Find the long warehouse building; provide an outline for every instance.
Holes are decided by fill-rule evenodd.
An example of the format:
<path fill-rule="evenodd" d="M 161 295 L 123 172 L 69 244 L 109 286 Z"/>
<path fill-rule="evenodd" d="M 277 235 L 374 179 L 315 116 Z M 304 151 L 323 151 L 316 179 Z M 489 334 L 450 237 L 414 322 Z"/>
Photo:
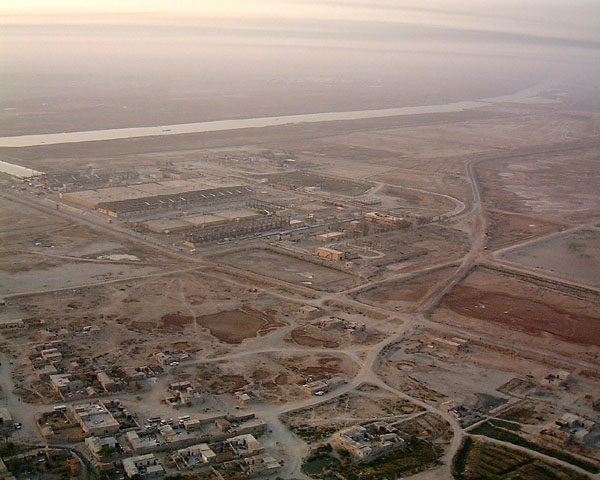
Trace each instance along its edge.
<path fill-rule="evenodd" d="M 164 195 L 149 196 L 138 198 L 107 202 L 98 203 L 95 208 L 100 212 L 113 217 L 117 217 L 144 213 L 150 211 L 182 207 L 192 204 L 199 205 L 210 205 L 219 203 L 247 198 L 254 195 L 255 191 L 248 187 L 242 185 L 200 190 Z"/>

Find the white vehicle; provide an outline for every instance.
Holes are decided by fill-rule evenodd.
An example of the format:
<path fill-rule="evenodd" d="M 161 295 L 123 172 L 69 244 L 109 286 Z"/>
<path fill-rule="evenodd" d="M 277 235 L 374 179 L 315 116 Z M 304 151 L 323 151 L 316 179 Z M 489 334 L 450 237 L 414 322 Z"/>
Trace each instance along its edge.
<path fill-rule="evenodd" d="M 326 393 L 322 390 L 320 390 L 316 392 L 313 394 L 316 396 L 322 396 Z"/>
<path fill-rule="evenodd" d="M 190 420 L 190 416 L 188 415 L 186 416 L 182 416 L 178 417 L 178 423 L 181 424 L 182 424 L 187 421 Z"/>
<path fill-rule="evenodd" d="M 169 364 L 171 366 L 178 366 L 179 364 L 179 362 L 178 361 L 174 361 Z"/>

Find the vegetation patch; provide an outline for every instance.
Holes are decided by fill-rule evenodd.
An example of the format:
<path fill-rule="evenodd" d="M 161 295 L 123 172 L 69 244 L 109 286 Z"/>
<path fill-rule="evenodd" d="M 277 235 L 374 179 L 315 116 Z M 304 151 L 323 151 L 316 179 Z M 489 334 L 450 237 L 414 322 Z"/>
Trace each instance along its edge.
<path fill-rule="evenodd" d="M 564 461 L 593 473 L 598 473 L 600 470 L 597 465 L 591 462 L 580 459 L 565 452 L 542 446 L 527 440 L 514 432 L 493 424 L 488 421 L 475 428 L 471 433 L 478 435 L 482 435 L 499 440 L 511 443 L 543 454 Z"/>
<path fill-rule="evenodd" d="M 549 464 L 524 453 L 502 446 L 491 444 L 468 436 L 463 442 L 453 461 L 452 469 L 453 477 L 457 480 L 512 480 L 517 479 L 538 480 L 583 480 L 587 477 L 565 468 Z"/>
<path fill-rule="evenodd" d="M 310 477 L 326 480 L 332 477 L 347 480 L 372 480 L 391 479 L 413 474 L 426 470 L 436 465 L 438 460 L 443 453 L 443 449 L 426 441 L 413 437 L 405 450 L 365 462 L 355 462 L 347 452 L 342 450 L 326 453 L 321 447 L 314 456 L 309 456 L 302 468 Z"/>

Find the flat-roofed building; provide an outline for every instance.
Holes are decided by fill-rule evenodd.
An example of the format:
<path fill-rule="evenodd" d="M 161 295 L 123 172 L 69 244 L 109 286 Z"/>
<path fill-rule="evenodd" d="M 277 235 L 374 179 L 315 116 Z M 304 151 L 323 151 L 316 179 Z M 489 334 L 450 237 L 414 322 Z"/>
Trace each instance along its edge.
<path fill-rule="evenodd" d="M 406 442 L 401 436 L 397 434 L 397 430 L 384 422 L 373 422 L 363 425 L 356 425 L 342 430 L 335 436 L 331 442 L 333 445 L 346 451 L 356 459 L 360 461 L 370 460 L 397 450 L 405 448 Z"/>
<path fill-rule="evenodd" d="M 181 220 L 187 222 L 188 226 L 194 226 L 196 227 L 206 225 L 213 225 L 222 224 L 226 222 L 226 221 L 223 217 L 217 216 L 211 213 L 202 214 L 187 216 L 182 218 Z"/>
<path fill-rule="evenodd" d="M 36 375 L 39 380 L 46 380 L 52 375 L 58 374 L 58 371 L 54 365 L 50 364 L 44 364 L 36 367 L 34 365 L 34 370 Z"/>
<path fill-rule="evenodd" d="M 61 397 L 64 400 L 82 391 L 84 387 L 83 383 L 79 379 L 75 379 L 69 374 L 58 374 L 54 375 L 49 375 L 50 382 L 53 388 Z"/>
<path fill-rule="evenodd" d="M 185 468 L 192 469 L 199 466 L 203 466 L 215 462 L 217 457 L 216 453 L 211 448 L 207 443 L 202 443 L 181 449 L 176 452 L 176 456 L 184 463 Z"/>
<path fill-rule="evenodd" d="M 213 213 L 216 217 L 220 217 L 226 220 L 243 219 L 261 216 L 254 211 L 246 208 L 233 208 L 231 209 L 224 209 L 217 211 Z"/>
<path fill-rule="evenodd" d="M 165 473 L 164 469 L 155 456 L 152 453 L 128 458 L 122 460 L 122 464 L 126 475 L 130 478 L 138 477 L 139 476 L 145 479 L 158 478 L 163 478 Z"/>
<path fill-rule="evenodd" d="M 157 219 L 153 220 L 148 220 L 145 224 L 146 229 L 150 231 L 155 233 L 166 234 L 179 232 L 184 231 L 191 228 L 190 224 L 182 219 Z"/>
<path fill-rule="evenodd" d="M 92 455 L 98 460 L 104 459 L 103 452 L 107 452 L 106 447 L 112 449 L 116 453 L 120 448 L 119 444 L 116 438 L 112 436 L 100 438 L 100 437 L 93 436 L 85 439 L 85 443 L 89 450 Z"/>
<path fill-rule="evenodd" d="M 112 392 L 117 390 L 117 384 L 109 375 L 102 371 L 96 373 L 98 381 L 106 392 Z"/>
<path fill-rule="evenodd" d="M 374 223 L 382 225 L 395 226 L 401 225 L 406 222 L 404 218 L 377 212 L 370 212 L 364 214 L 364 219 L 368 222 Z"/>
<path fill-rule="evenodd" d="M 257 455 L 264 451 L 264 447 L 261 442 L 256 439 L 252 434 L 243 434 L 229 439 L 226 441 L 231 447 L 236 455 L 241 458 Z"/>
<path fill-rule="evenodd" d="M 320 241 L 322 242 L 326 242 L 335 241 L 345 237 L 347 233 L 343 232 L 336 231 L 334 232 L 329 232 L 318 234 L 317 234 L 315 238 Z"/>
<path fill-rule="evenodd" d="M 227 202 L 244 199 L 254 194 L 254 190 L 245 186 L 238 185 L 238 186 L 189 191 L 177 193 L 165 194 L 148 196 L 142 192 L 136 191 L 143 196 L 134 198 L 120 200 L 99 202 L 94 206 L 98 211 L 112 217 L 117 217 L 178 208 L 193 205 L 219 205 Z"/>
<path fill-rule="evenodd" d="M 49 349 L 45 349 L 40 352 L 42 357 L 46 360 L 51 363 L 56 363 L 61 361 L 62 359 L 62 355 L 60 351 L 57 351 L 59 350 L 55 348 L 51 348 Z"/>
<path fill-rule="evenodd" d="M 75 419 L 81 426 L 85 433 L 96 435 L 106 435 L 118 432 L 120 427 L 119 423 L 108 410 L 102 401 L 96 400 L 94 401 L 71 405 L 70 407 Z"/>
<path fill-rule="evenodd" d="M 344 259 L 344 252 L 336 250 L 331 248 L 324 247 L 320 247 L 314 250 L 315 255 L 319 256 L 319 257 L 334 261 L 340 261 Z"/>
<path fill-rule="evenodd" d="M 0 329 L 6 330 L 15 329 L 19 329 L 26 328 L 26 326 L 25 322 L 21 319 L 6 319 L 2 318 L 1 320 L 0 318 Z"/>
<path fill-rule="evenodd" d="M 135 452 L 147 452 L 158 449 L 160 445 L 160 441 L 158 440 L 156 435 L 150 434 L 144 434 L 140 435 L 138 432 L 130 431 L 125 433 L 125 438 L 131 447 Z"/>

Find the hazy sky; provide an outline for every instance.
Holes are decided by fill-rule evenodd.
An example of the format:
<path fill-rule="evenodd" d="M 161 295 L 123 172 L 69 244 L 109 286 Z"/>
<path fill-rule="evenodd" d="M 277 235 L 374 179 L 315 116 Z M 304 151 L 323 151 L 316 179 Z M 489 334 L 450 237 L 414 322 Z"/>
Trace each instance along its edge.
<path fill-rule="evenodd" d="M 600 0 L 357 0 L 0 0 L 0 129 L 14 134 L 193 122 L 216 119 L 434 104 L 506 94 L 545 81 L 598 85 L 600 58 Z"/>
<path fill-rule="evenodd" d="M 0 5 L 1 23 L 161 23 L 177 21 L 192 21 L 195 16 L 221 16 L 243 18 L 290 18 L 375 21 L 423 24 L 555 36 L 582 39 L 599 39 L 600 2 L 593 0 L 424 0 L 417 2 L 397 0 L 170 0 L 30 0 L 1 0 Z"/>

